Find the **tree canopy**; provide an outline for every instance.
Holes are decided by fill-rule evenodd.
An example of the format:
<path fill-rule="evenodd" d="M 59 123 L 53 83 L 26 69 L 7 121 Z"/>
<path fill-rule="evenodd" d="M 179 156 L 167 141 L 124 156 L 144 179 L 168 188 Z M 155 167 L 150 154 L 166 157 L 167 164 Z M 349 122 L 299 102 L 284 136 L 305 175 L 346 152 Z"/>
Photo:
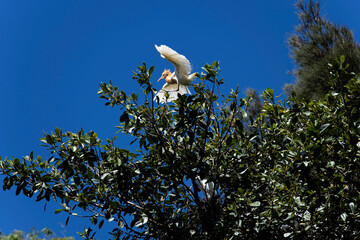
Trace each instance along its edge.
<path fill-rule="evenodd" d="M 357 239 L 360 234 L 360 110 L 360 47 L 354 40 L 352 33 L 348 28 L 331 23 L 320 15 L 319 3 L 310 0 L 308 5 L 302 0 L 298 2 L 300 24 L 289 40 L 292 56 L 298 67 L 295 72 L 297 81 L 286 98 L 278 99 L 270 88 L 262 92 L 262 101 L 253 89 L 247 90 L 247 97 L 241 97 L 238 86 L 226 95 L 221 94 L 221 88 L 224 81 L 220 76 L 219 63 L 206 64 L 193 87 L 195 93 L 191 95 L 180 95 L 172 102 L 159 103 L 152 82 L 154 66 L 148 67 L 144 62 L 134 73 L 133 78 L 139 85 L 138 91 L 126 94 L 112 81 L 100 84 L 99 96 L 107 106 L 119 109 L 119 120 L 118 133 L 128 136 L 128 144 L 119 147 L 116 134 L 112 139 L 101 140 L 94 131 L 85 133 L 82 129 L 76 132 L 64 131 L 58 128 L 41 139 L 42 144 L 50 153 L 48 157 L 35 156 L 33 152 L 23 158 L 11 157 L 0 158 L 0 174 L 4 176 L 3 190 L 16 189 L 16 195 L 22 194 L 39 202 L 56 201 L 62 205 L 55 214 L 68 214 L 66 225 L 71 217 L 82 216 L 88 218 L 91 225 L 80 235 L 87 239 L 95 238 L 96 231 L 109 222 L 115 222 L 116 226 L 110 233 L 113 239 L 309 239 Z M 0 235 L 0 239 L 27 239 L 20 230 L 9 235 Z M 41 239 L 39 232 L 26 236 L 31 239 Z M 52 238 L 52 232 L 45 230 L 44 239 Z"/>
<path fill-rule="evenodd" d="M 192 95 L 180 95 L 174 103 L 160 104 L 153 100 L 156 91 L 150 82 L 154 67 L 139 66 L 133 77 L 140 85 L 142 92 L 128 94 L 119 89 L 113 82 L 101 83 L 100 97 L 106 101 L 105 105 L 120 108 L 119 132 L 128 135 L 131 147 L 122 148 L 115 145 L 116 137 L 101 141 L 93 131 L 64 132 L 57 128 L 51 133 L 47 134 L 40 140 L 52 155 L 48 158 L 36 157 L 31 153 L 21 159 L 14 157 L 0 160 L 0 173 L 5 176 L 3 190 L 16 187 L 16 195 L 21 193 L 38 201 L 59 200 L 63 206 L 54 213 L 64 212 L 72 216 L 85 213 L 94 226 L 87 229 L 82 235 L 89 240 L 95 231 L 109 221 L 116 221 L 117 227 L 112 230 L 113 239 L 345 239 L 356 238 L 360 233 L 359 193 L 360 159 L 360 111 L 360 76 L 349 72 L 344 56 L 330 68 L 329 77 L 330 91 L 320 100 L 302 100 L 294 93 L 285 100 L 278 101 L 270 88 L 263 92 L 263 110 L 258 114 L 251 114 L 253 101 L 251 97 L 240 98 L 238 87 L 226 95 L 220 95 L 219 90 L 223 81 L 219 76 L 219 64 L 205 65 Z M 209 196 L 200 190 L 199 179 L 213 184 L 213 194 Z M 337 90 L 340 76 L 346 76 L 350 79 L 341 91 Z"/>
<path fill-rule="evenodd" d="M 330 75 L 328 69 L 328 64 L 340 58 L 341 55 L 344 55 L 349 65 L 348 71 L 357 73 L 360 72 L 360 47 L 355 40 L 352 32 L 347 26 L 339 26 L 320 15 L 320 6 L 319 2 L 311 0 L 307 3 L 303 0 L 299 0 L 296 5 L 300 22 L 295 31 L 290 37 L 288 41 L 292 57 L 297 67 L 294 72 L 296 78 L 296 82 L 293 88 L 301 98 L 316 99 L 322 98 L 331 88 L 328 82 Z M 339 83 L 337 87 L 341 88 L 350 80 L 345 75 L 338 78 Z"/>
<path fill-rule="evenodd" d="M 56 236 L 52 230 L 48 228 L 43 228 L 40 233 L 35 227 L 29 233 L 25 233 L 22 231 L 18 230 L 14 230 L 12 233 L 8 234 L 2 234 L 0 231 L 0 240 L 74 240 L 74 238 L 72 237 L 60 237 Z"/>

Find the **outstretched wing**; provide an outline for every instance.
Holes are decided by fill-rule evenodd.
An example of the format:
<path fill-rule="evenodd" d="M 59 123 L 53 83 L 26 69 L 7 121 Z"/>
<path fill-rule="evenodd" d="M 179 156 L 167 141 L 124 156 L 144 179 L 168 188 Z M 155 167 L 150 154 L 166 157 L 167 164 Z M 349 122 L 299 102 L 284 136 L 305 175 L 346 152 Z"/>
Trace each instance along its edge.
<path fill-rule="evenodd" d="M 166 83 L 162 86 L 164 87 L 155 95 L 154 100 L 155 101 L 156 101 L 158 96 L 159 100 L 159 103 L 165 103 L 166 101 L 169 102 L 176 100 L 178 97 L 178 93 L 182 95 L 185 94 L 191 94 L 188 88 L 189 87 L 187 87 L 183 85 L 179 85 L 179 90 L 177 90 L 178 86 L 177 84 L 172 84 Z M 165 95 L 166 91 L 169 95 L 168 99 L 166 99 Z"/>
<path fill-rule="evenodd" d="M 175 71 L 181 75 L 185 76 L 187 77 L 191 72 L 191 68 L 189 60 L 184 56 L 178 53 L 165 45 L 161 45 L 159 46 L 155 45 L 156 48 L 163 58 L 167 60 L 173 64 L 175 68 Z"/>

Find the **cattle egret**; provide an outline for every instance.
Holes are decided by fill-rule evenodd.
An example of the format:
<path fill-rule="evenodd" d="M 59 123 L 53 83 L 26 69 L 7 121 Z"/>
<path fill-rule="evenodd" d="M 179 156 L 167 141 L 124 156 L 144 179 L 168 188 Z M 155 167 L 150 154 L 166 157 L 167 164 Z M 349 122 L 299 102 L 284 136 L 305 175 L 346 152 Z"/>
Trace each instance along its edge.
<path fill-rule="evenodd" d="M 178 88 L 177 84 L 175 84 L 165 83 L 162 88 L 156 95 L 154 99 L 155 101 L 158 96 L 160 104 L 161 103 L 170 102 L 175 100 L 178 98 L 177 94 L 191 94 L 191 93 L 187 87 L 183 85 L 179 85 L 179 90 L 176 89 Z M 167 93 L 169 94 L 168 98 L 166 98 L 165 93 Z"/>
<path fill-rule="evenodd" d="M 164 45 L 159 46 L 155 45 L 156 49 L 160 53 L 162 57 L 170 62 L 175 66 L 175 70 L 172 74 L 170 70 L 165 69 L 161 77 L 158 81 L 165 79 L 166 83 L 163 87 L 157 94 L 156 96 L 159 97 L 160 102 L 166 102 L 165 93 L 168 92 L 169 96 L 168 101 L 171 101 L 177 99 L 177 94 L 191 94 L 187 86 L 191 83 L 196 76 L 197 73 L 190 74 L 191 72 L 191 68 L 189 60 L 184 56 L 180 54 L 168 47 Z"/>
<path fill-rule="evenodd" d="M 198 176 L 197 175 L 196 180 L 197 184 L 199 188 L 203 193 L 206 197 L 208 201 L 209 200 L 213 197 L 217 195 L 216 191 L 214 189 L 214 183 L 212 182 L 210 182 L 206 179 L 202 179 Z"/>

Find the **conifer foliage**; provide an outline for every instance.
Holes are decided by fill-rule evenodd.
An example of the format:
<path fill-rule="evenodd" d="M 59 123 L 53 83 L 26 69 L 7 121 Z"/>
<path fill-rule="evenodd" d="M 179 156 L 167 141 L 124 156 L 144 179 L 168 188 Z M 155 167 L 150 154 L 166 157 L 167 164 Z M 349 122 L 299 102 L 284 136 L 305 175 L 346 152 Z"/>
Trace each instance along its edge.
<path fill-rule="evenodd" d="M 310 0 L 307 4 L 305 0 L 300 0 L 296 5 L 300 23 L 297 27 L 295 33 L 291 35 L 288 41 L 291 53 L 291 56 L 294 60 L 297 67 L 294 72 L 296 78 L 296 82 L 293 89 L 297 92 L 298 96 L 311 99 L 318 99 L 324 96 L 330 88 L 328 81 L 329 77 L 328 64 L 344 55 L 349 65 L 348 71 L 356 73 L 360 71 L 360 47 L 355 40 L 352 31 L 345 26 L 339 26 L 324 18 L 320 13 L 320 3 Z M 343 76 L 338 79 L 338 88 L 343 87 L 349 79 Z"/>

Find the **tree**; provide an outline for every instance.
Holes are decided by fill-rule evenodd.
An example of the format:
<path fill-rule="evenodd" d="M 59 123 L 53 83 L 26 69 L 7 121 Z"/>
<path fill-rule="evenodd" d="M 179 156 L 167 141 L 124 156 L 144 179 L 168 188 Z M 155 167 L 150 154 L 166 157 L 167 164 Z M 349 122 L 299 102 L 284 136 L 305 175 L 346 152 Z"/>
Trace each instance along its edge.
<path fill-rule="evenodd" d="M 339 26 L 327 20 L 320 15 L 320 7 L 319 3 L 312 0 L 307 4 L 303 0 L 299 0 L 296 6 L 298 10 L 298 14 L 300 23 L 296 29 L 295 33 L 291 35 L 288 41 L 291 53 L 291 57 L 294 59 L 297 69 L 293 72 L 296 77 L 296 82 L 293 88 L 299 97 L 311 99 L 319 99 L 325 95 L 331 88 L 328 82 L 329 77 L 328 64 L 344 55 L 349 65 L 348 72 L 360 72 L 360 47 L 355 41 L 351 30 L 344 26 Z M 342 75 L 338 80 L 339 81 L 338 88 L 342 87 L 350 80 Z"/>
<path fill-rule="evenodd" d="M 65 238 L 57 237 L 53 232 L 53 231 L 48 228 L 45 228 L 40 231 L 42 232 L 37 231 L 35 227 L 30 232 L 26 234 L 22 231 L 18 230 L 14 230 L 11 234 L 8 234 L 8 235 L 0 233 L 0 240 L 74 240 L 74 238 L 72 237 L 63 237 Z"/>
<path fill-rule="evenodd" d="M 121 108 L 119 131 L 128 135 L 133 144 L 137 143 L 137 150 L 123 149 L 115 146 L 115 138 L 102 142 L 93 131 L 85 134 L 82 130 L 76 133 L 64 132 L 57 128 L 41 140 L 51 153 L 51 157 L 45 160 L 31 153 L 21 160 L 14 157 L 0 162 L 1 172 L 5 177 L 3 186 L 4 190 L 16 187 L 16 194 L 23 194 L 39 201 L 55 199 L 61 201 L 63 208 L 55 211 L 76 215 L 84 211 L 92 223 L 100 228 L 108 221 L 115 221 L 119 225 L 112 232 L 114 239 L 349 239 L 353 239 L 360 234 L 359 190 L 360 164 L 359 112 L 360 100 L 360 76 L 347 72 L 345 61 L 344 57 L 331 69 L 329 84 L 332 90 L 320 101 L 303 101 L 293 94 L 286 101 L 277 102 L 270 88 L 263 93 L 263 111 L 252 118 L 246 111 L 251 108 L 251 97 L 239 98 L 239 88 L 234 89 L 228 96 L 218 94 L 217 90 L 224 81 L 218 77 L 219 67 L 217 62 L 205 66 L 198 85 L 194 85 L 195 95 L 181 96 L 173 103 L 160 105 L 153 101 L 155 93 L 150 80 L 154 67 L 147 68 L 144 63 L 133 76 L 142 87 L 143 95 L 137 93 L 126 94 L 111 83 L 101 83 L 100 98 L 106 99 L 106 105 Z M 213 183 L 216 194 L 209 198 L 201 192 L 197 184 L 199 178 Z M 336 91 L 339 77 L 344 75 L 350 79 L 341 92 Z M 90 226 L 82 235 L 88 239 L 93 237 Z"/>

